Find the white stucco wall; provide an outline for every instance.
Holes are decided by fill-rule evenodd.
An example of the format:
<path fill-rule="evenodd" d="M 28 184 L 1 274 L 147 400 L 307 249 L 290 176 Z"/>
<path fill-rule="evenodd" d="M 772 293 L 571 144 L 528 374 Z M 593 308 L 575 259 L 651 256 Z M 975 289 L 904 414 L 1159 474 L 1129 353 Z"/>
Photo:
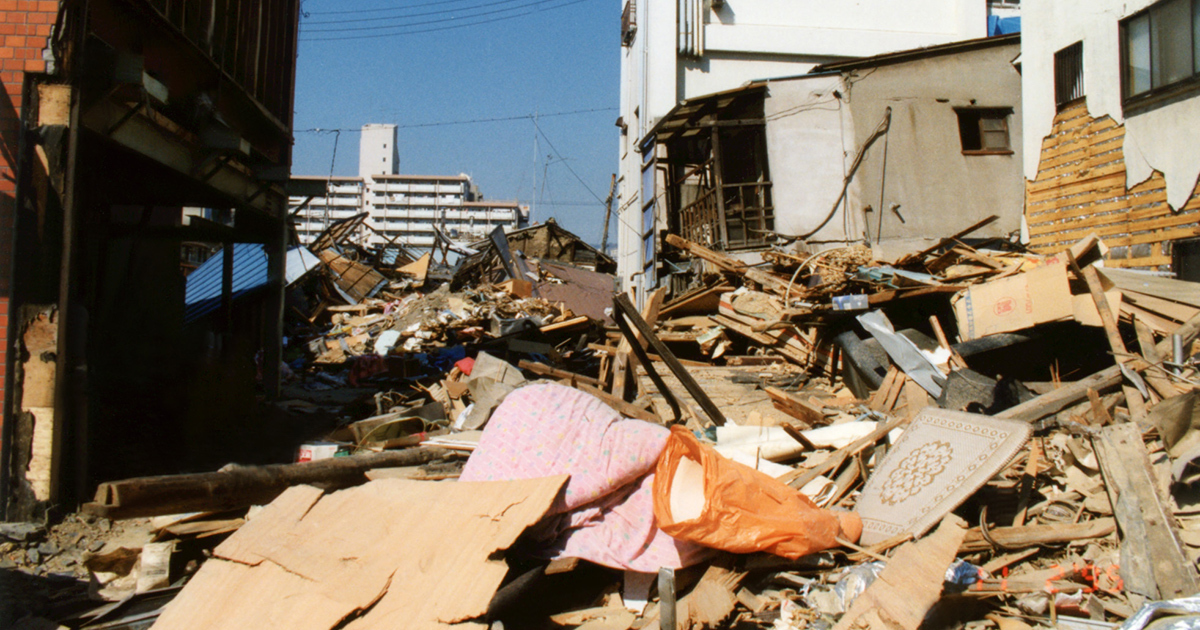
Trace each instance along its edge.
<path fill-rule="evenodd" d="M 1154 3 L 1150 0 L 1027 0 L 1022 6 L 1022 62 L 1025 127 L 1024 173 L 1027 179 L 1036 178 L 1042 141 L 1051 131 L 1056 111 L 1054 101 L 1054 53 L 1078 41 L 1083 41 L 1084 88 L 1088 110 L 1092 117 L 1111 116 L 1115 121 L 1126 125 L 1125 148 L 1127 187 L 1131 187 L 1147 179 L 1155 169 L 1164 173 L 1169 204 L 1176 209 L 1188 200 L 1200 174 L 1200 152 L 1194 148 L 1200 143 L 1200 98 L 1192 98 L 1125 116 L 1121 105 L 1119 21 Z"/>
<path fill-rule="evenodd" d="M 767 121 L 767 143 L 777 232 L 789 235 L 803 235 L 817 229 L 830 213 L 841 191 L 846 169 L 854 153 L 854 124 L 845 103 L 833 91 L 845 92 L 840 75 L 773 82 L 769 84 L 763 112 Z M 859 209 L 858 186 L 851 186 L 844 201 L 820 233 L 823 240 L 840 241 L 861 231 L 857 212 L 845 212 L 845 208 Z"/>

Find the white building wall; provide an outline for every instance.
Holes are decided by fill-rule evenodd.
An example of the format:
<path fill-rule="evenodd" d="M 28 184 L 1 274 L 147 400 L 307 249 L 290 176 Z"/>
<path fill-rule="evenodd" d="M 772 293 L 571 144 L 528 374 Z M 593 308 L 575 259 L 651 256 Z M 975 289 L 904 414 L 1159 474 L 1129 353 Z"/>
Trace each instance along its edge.
<path fill-rule="evenodd" d="M 830 2 L 823 0 L 724 0 L 717 9 L 702 0 L 621 0 L 636 3 L 637 32 L 630 46 L 622 46 L 621 81 L 621 118 L 628 130 L 621 136 L 621 158 L 617 205 L 620 209 L 618 235 L 618 275 L 623 287 L 631 287 L 635 274 L 641 271 L 641 203 L 636 198 L 639 188 L 641 156 L 636 151 L 637 144 L 653 126 L 681 100 L 738 87 L 750 80 L 800 75 L 821 63 L 986 36 L 987 0 L 928 0 L 918 3 L 877 0 Z"/>
<path fill-rule="evenodd" d="M 853 160 L 856 151 L 854 121 L 843 98 L 834 95 L 835 91 L 845 92 L 840 74 L 800 80 L 769 83 L 769 96 L 764 103 L 764 117 L 771 122 L 766 126 L 768 154 L 772 177 L 772 198 L 776 209 L 775 230 L 781 234 L 800 235 L 821 229 L 823 240 L 831 241 L 844 240 L 862 232 L 859 222 L 859 185 L 848 187 L 846 198 L 834 210 L 834 201 L 839 198 L 849 163 Z M 826 222 L 826 217 L 832 214 L 833 218 Z"/>
<path fill-rule="evenodd" d="M 392 124 L 367 124 L 362 127 L 359 148 L 359 177 L 366 177 L 379 174 L 398 174 L 399 162 L 397 142 L 397 126 Z"/>
<path fill-rule="evenodd" d="M 1022 7 L 1022 61 L 1024 124 L 1024 175 L 1031 180 L 1036 178 L 1043 138 L 1050 134 L 1056 112 L 1054 88 L 1054 53 L 1078 41 L 1083 41 L 1084 90 L 1089 114 L 1094 117 L 1111 116 L 1116 122 L 1125 124 L 1124 152 L 1126 165 L 1126 187 L 1132 187 L 1150 177 L 1153 170 L 1163 171 L 1166 182 L 1168 203 L 1177 209 L 1188 200 L 1200 174 L 1200 152 L 1194 148 L 1200 144 L 1200 98 L 1189 98 L 1167 105 L 1138 112 L 1126 118 L 1122 109 L 1119 20 L 1153 4 L 1153 0 L 1026 0 Z"/>

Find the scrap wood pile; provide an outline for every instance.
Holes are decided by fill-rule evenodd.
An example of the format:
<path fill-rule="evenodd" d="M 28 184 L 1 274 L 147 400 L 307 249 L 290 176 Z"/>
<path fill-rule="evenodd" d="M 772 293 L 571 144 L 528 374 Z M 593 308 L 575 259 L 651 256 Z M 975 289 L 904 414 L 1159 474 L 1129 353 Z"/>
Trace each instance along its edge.
<path fill-rule="evenodd" d="M 638 310 L 626 296 L 611 302 L 614 331 L 581 333 L 546 353 L 526 352 L 521 344 L 475 344 L 464 358 L 426 370 L 408 386 L 378 390 L 371 411 L 330 433 L 315 458 L 343 451 L 358 454 L 305 463 L 104 484 L 89 510 L 114 517 L 184 512 L 182 533 L 159 534 L 182 550 L 206 549 L 209 559 L 168 575 L 182 587 L 155 627 L 334 627 L 761 628 L 1141 628 L 1155 609 L 1195 622 L 1200 531 L 1193 461 L 1200 456 L 1200 407 L 1193 347 L 1200 323 L 1196 284 L 1093 267 L 1104 246 L 1091 238 L 1056 256 L 968 248 L 960 236 L 886 264 L 863 247 L 812 254 L 768 252 L 757 266 L 670 236 L 667 241 L 694 257 L 697 288 L 671 298 L 653 293 Z"/>

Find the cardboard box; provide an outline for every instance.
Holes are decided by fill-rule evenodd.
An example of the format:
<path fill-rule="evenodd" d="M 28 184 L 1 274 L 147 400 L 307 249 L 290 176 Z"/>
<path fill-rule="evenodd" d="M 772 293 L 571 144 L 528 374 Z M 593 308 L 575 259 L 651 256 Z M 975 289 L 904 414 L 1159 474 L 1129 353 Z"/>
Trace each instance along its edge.
<path fill-rule="evenodd" d="M 298 450 L 297 463 L 301 463 L 342 456 L 346 456 L 350 455 L 349 446 L 330 442 L 315 442 L 301 445 Z"/>
<path fill-rule="evenodd" d="M 1046 322 L 1075 320 L 1084 325 L 1098 327 L 1102 325 L 1097 307 L 1085 287 L 1080 287 L 1081 293 L 1072 295 L 1065 262 L 1041 265 L 1033 270 L 1002 279 L 975 285 L 955 296 L 952 301 L 961 340 L 966 341 L 989 335 L 1023 330 Z M 1109 306 L 1115 317 L 1119 317 L 1122 293 L 1103 275 L 1101 279 Z"/>
<path fill-rule="evenodd" d="M 1054 264 L 1039 267 L 1031 271 L 972 286 L 952 299 L 953 306 L 961 340 L 966 341 L 994 334 L 1028 329 L 1038 324 L 1073 318 L 1074 308 L 1065 264 Z"/>

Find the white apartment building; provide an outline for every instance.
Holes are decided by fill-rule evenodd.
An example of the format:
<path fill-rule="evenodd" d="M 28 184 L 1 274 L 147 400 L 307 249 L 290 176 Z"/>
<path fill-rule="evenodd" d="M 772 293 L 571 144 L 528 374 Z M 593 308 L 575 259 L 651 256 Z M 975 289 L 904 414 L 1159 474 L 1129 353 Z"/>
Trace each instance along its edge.
<path fill-rule="evenodd" d="M 486 201 L 468 175 L 440 176 L 403 175 L 398 173 L 399 163 L 395 125 L 370 124 L 364 126 L 360 144 L 359 177 L 294 176 L 293 179 L 327 183 L 325 197 L 291 196 L 289 204 L 301 242 L 309 244 L 332 222 L 367 212 L 365 224 L 372 229 L 362 229 L 356 236 L 361 245 L 371 247 L 385 244 L 390 240 L 412 249 L 428 249 L 436 243 L 434 227 L 450 238 L 463 243 L 476 241 L 487 236 L 497 225 L 508 231 L 527 227 L 530 209 L 513 201 Z"/>
<path fill-rule="evenodd" d="M 989 9 L 987 0 L 928 0 L 918 3 L 875 0 L 832 2 L 817 0 L 623 0 L 621 45 L 620 140 L 618 275 L 625 290 L 653 282 L 657 233 L 662 223 L 655 197 L 664 191 L 653 152 L 641 153 L 654 126 L 681 101 L 737 88 L 750 81 L 800 75 L 821 64 L 987 36 Z M 710 134 L 712 129 L 695 129 L 696 134 Z"/>

